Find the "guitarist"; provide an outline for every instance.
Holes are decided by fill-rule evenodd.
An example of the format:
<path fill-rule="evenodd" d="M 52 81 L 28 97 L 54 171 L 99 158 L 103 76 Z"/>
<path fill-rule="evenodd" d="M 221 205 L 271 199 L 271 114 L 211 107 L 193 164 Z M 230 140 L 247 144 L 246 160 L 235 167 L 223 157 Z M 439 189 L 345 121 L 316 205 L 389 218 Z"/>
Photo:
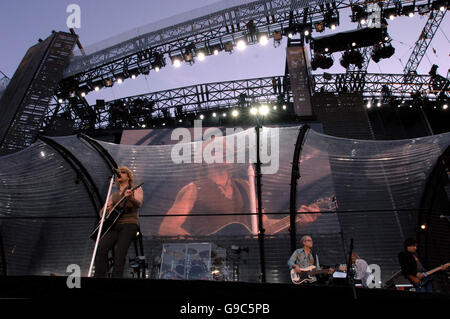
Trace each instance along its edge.
<path fill-rule="evenodd" d="M 417 250 L 417 243 L 414 238 L 409 238 L 404 241 L 404 251 L 400 252 L 398 256 L 399 257 L 399 261 L 403 275 L 413 283 L 416 287 L 416 291 L 425 292 L 432 292 L 432 285 L 431 280 L 428 280 L 426 284 L 421 287 L 417 287 L 415 283 L 410 278 L 416 278 L 422 281 L 426 276 L 426 271 L 416 254 Z"/>
<path fill-rule="evenodd" d="M 106 277 L 108 269 L 108 251 L 114 248 L 114 268 L 111 276 L 120 279 L 123 275 L 125 260 L 130 244 L 134 240 L 139 229 L 138 211 L 143 202 L 143 192 L 142 188 L 138 188 L 133 191 L 129 190 L 134 186 L 134 176 L 132 171 L 124 165 L 118 168 L 116 179 L 116 183 L 119 187 L 119 190 L 111 195 L 107 204 L 107 213 L 124 195 L 125 199 L 125 206 L 123 214 L 113 227 L 108 231 L 100 241 L 95 261 L 95 277 Z M 104 212 L 102 208 L 100 215 Z"/>
<path fill-rule="evenodd" d="M 312 251 L 313 243 L 311 236 L 306 235 L 301 238 L 300 241 L 303 247 L 294 251 L 294 252 L 289 259 L 287 263 L 288 263 L 289 269 L 295 269 L 297 273 L 301 273 L 303 271 L 300 269 L 304 269 L 314 265 L 316 263 L 316 259 L 314 256 Z M 330 268 L 328 271 L 328 274 L 333 274 L 334 270 Z M 316 282 L 317 278 L 313 275 L 311 282 Z M 318 267 L 314 270 L 318 270 L 320 269 L 319 265 L 315 265 Z"/>

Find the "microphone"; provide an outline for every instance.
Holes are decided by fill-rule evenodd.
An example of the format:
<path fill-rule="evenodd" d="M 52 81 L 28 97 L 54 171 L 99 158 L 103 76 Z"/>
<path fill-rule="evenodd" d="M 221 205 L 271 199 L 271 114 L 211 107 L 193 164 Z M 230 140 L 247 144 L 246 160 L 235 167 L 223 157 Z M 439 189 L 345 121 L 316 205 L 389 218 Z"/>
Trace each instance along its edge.
<path fill-rule="evenodd" d="M 112 169 L 114 174 L 115 174 L 117 178 L 120 178 L 120 174 L 118 170 L 114 168 Z"/>

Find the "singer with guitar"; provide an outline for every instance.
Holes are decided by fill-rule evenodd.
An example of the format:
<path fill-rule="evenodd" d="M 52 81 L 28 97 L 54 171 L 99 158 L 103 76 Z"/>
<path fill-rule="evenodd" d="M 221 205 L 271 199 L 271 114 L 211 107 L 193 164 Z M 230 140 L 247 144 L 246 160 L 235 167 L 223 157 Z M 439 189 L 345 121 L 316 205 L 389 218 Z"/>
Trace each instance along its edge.
<path fill-rule="evenodd" d="M 313 244 L 312 238 L 308 235 L 304 235 L 300 241 L 304 248 L 296 249 L 287 262 L 290 270 L 291 270 L 291 278 L 293 282 L 299 284 L 305 282 L 315 282 L 318 280 L 314 274 L 325 273 L 330 275 L 335 271 L 331 267 L 330 269 L 320 270 L 319 265 L 314 265 L 317 263 L 316 258 L 313 254 L 312 250 Z M 301 275 L 298 280 L 293 280 L 296 274 L 301 274 L 306 273 L 312 274 L 305 277 L 305 280 Z"/>
<path fill-rule="evenodd" d="M 432 292 L 432 279 L 431 275 L 437 271 L 444 270 L 450 267 L 450 263 L 440 266 L 429 271 L 426 271 L 416 254 L 417 250 L 417 242 L 412 238 L 407 238 L 404 243 L 404 251 L 400 252 L 398 256 L 399 257 L 399 261 L 403 275 L 413 284 L 418 292 Z"/>
<path fill-rule="evenodd" d="M 116 203 L 120 203 L 116 209 L 120 208 L 122 213 L 112 227 L 104 234 L 99 243 L 97 254 L 95 260 L 95 277 L 106 277 L 108 270 L 108 252 L 114 248 L 114 265 L 112 277 L 120 279 L 123 275 L 125 260 L 130 244 L 134 240 L 139 229 L 139 209 L 143 203 L 143 191 L 141 187 L 133 188 L 134 184 L 134 176 L 132 171 L 124 166 L 120 166 L 116 172 L 116 176 L 115 180 L 119 190 L 111 195 L 107 203 L 107 213 L 115 207 Z M 100 215 L 104 212 L 102 208 Z"/>

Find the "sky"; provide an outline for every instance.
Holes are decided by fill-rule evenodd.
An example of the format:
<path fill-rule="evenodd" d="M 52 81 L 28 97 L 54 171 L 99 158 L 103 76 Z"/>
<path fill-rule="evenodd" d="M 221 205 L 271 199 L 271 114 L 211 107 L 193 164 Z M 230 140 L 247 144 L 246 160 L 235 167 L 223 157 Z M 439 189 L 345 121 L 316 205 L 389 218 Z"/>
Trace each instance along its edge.
<path fill-rule="evenodd" d="M 9 1 L 1 0 L 0 5 L 0 40 L 2 44 L 0 70 L 8 76 L 12 76 L 28 48 L 37 43 L 39 38 L 45 39 L 50 35 L 52 30 L 69 32 L 66 21 L 70 13 L 65 11 L 70 4 L 79 4 L 81 11 L 81 27 L 76 29 L 81 43 L 86 47 L 134 28 L 138 27 L 217 2 L 217 0 L 192 0 L 188 1 L 170 0 L 130 0 L 126 1 L 110 0 L 21 0 Z M 158 73 L 151 72 L 148 76 L 141 75 L 136 80 L 128 79 L 121 84 L 116 84 L 112 87 L 89 93 L 86 97 L 90 104 L 95 104 L 95 99 L 103 99 L 107 101 L 127 96 L 147 93 L 198 84 L 279 75 L 283 75 L 285 69 L 286 43 L 285 38 L 280 46 L 274 47 L 272 40 L 265 46 L 258 44 L 247 47 L 244 51 L 222 52 L 217 56 L 209 56 L 203 61 L 198 61 L 192 65 L 184 64 L 179 68 L 174 68 L 167 59 L 167 65 Z M 370 62 L 368 72 L 375 73 L 401 73 L 428 18 L 417 14 L 413 18 L 399 17 L 392 21 L 388 20 L 388 31 L 392 39 L 392 44 L 397 51 L 390 59 L 382 60 L 378 63 Z M 418 74 L 427 74 L 433 64 L 438 64 L 438 74 L 446 76 L 450 66 L 450 19 L 447 13 L 418 69 Z M 313 32 L 313 37 L 356 29 L 358 23 L 352 23 L 348 11 L 341 11 L 340 25 L 336 30 L 323 33 Z M 318 69 L 313 73 L 342 73 L 346 71 L 339 63 L 341 53 L 333 53 L 334 63 L 333 67 L 327 70 Z"/>

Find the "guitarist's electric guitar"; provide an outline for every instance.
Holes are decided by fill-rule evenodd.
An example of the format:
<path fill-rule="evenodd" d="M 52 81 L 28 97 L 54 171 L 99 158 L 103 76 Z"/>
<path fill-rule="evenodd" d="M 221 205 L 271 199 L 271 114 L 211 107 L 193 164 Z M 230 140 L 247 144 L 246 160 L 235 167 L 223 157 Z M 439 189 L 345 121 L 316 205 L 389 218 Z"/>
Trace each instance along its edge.
<path fill-rule="evenodd" d="M 445 263 L 447 264 L 442 265 L 424 273 L 426 276 L 421 279 L 413 275 L 409 275 L 408 277 L 412 284 L 417 287 L 420 288 L 427 284 L 432 278 L 431 275 L 441 270 L 445 270 L 450 267 L 450 263 Z"/>
<path fill-rule="evenodd" d="M 100 239 L 102 239 L 105 235 L 115 224 L 123 214 L 125 209 L 126 205 L 128 199 L 123 195 L 120 200 L 113 206 L 109 212 L 106 212 L 101 232 Z M 101 220 L 95 229 L 91 232 L 90 237 L 91 239 L 96 240 L 100 226 Z M 130 190 L 133 191 L 140 187 L 145 183 L 141 183 Z"/>
<path fill-rule="evenodd" d="M 313 275 L 324 274 L 328 274 L 330 270 L 331 269 L 313 270 L 317 267 L 313 265 L 306 268 L 301 268 L 301 272 L 299 274 L 294 267 L 290 272 L 291 276 L 291 281 L 295 284 L 301 284 L 314 281 Z M 331 270 L 334 272 L 334 269 Z"/>

